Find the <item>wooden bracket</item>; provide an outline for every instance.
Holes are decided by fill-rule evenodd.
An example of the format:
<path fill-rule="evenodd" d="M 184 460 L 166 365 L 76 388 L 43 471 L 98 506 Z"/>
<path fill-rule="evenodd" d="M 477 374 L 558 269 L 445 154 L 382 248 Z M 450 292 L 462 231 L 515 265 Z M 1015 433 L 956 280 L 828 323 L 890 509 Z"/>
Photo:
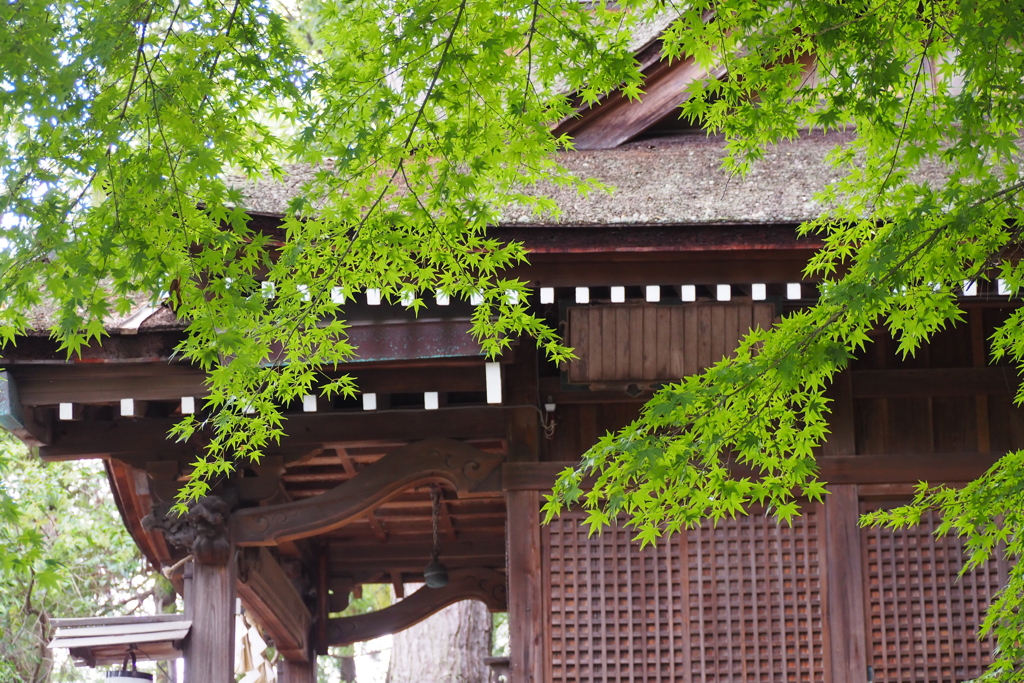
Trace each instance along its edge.
<path fill-rule="evenodd" d="M 279 542 L 314 536 L 340 527 L 360 517 L 389 499 L 416 484 L 431 481 L 447 482 L 461 494 L 468 493 L 500 465 L 503 455 L 486 452 L 461 442 L 445 439 L 429 439 L 398 448 L 366 468 L 355 477 L 323 494 L 299 501 L 278 505 L 239 510 L 233 517 L 233 538 L 239 546 L 275 545 Z"/>
<path fill-rule="evenodd" d="M 286 572 L 266 548 L 251 548 L 239 553 L 239 563 L 237 593 L 250 613 L 265 630 L 272 640 L 278 652 L 288 661 L 309 661 L 309 632 L 313 618 Z"/>
<path fill-rule="evenodd" d="M 447 586 L 435 589 L 424 586 L 400 602 L 388 608 L 357 616 L 331 619 L 328 624 L 328 639 L 331 646 L 341 646 L 372 639 L 404 630 L 423 620 L 447 606 L 462 600 L 475 599 L 484 602 L 491 611 L 507 611 L 506 582 L 504 575 L 491 569 L 470 568 L 452 571 Z"/>

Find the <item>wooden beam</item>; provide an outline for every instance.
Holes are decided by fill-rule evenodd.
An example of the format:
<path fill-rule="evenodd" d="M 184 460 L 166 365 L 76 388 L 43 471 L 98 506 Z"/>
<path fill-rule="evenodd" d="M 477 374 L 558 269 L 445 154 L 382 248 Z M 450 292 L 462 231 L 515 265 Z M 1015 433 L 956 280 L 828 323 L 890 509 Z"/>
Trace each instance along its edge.
<path fill-rule="evenodd" d="M 315 413 L 288 416 L 284 424 L 287 434 L 280 443 L 268 445 L 265 455 L 283 455 L 287 461 L 308 453 L 311 448 L 359 441 L 443 438 L 463 439 L 501 437 L 505 434 L 507 409 L 499 406 L 480 407 L 441 409 L 430 411 L 406 410 Z M 177 442 L 168 438 L 168 432 L 178 420 L 173 418 L 141 418 L 134 420 L 120 420 L 85 422 L 62 422 L 55 425 L 52 445 L 40 447 L 39 455 L 48 461 L 90 458 L 124 457 L 126 461 L 140 453 L 151 453 L 154 460 L 180 459 L 190 463 L 202 450 L 204 434 L 198 434 L 189 442 Z"/>
<path fill-rule="evenodd" d="M 671 113 L 678 113 L 678 107 L 690 97 L 689 85 L 695 81 L 718 79 L 727 72 L 723 65 L 708 71 L 692 58 L 685 58 L 671 61 L 665 60 L 656 64 L 646 75 L 643 95 L 638 100 L 631 100 L 620 93 L 614 94 L 595 106 L 592 114 L 585 115 L 580 125 L 571 120 L 555 129 L 555 135 L 570 134 L 576 149 L 580 150 L 613 148 L 629 140 Z"/>
<path fill-rule="evenodd" d="M 55 405 L 62 402 L 93 404 L 115 403 L 124 398 L 143 400 L 177 400 L 184 396 L 203 397 L 209 393 L 206 372 L 187 365 L 160 362 L 131 364 L 60 364 L 13 366 L 9 372 L 17 380 L 24 405 Z M 485 392 L 484 362 L 482 358 L 458 358 L 427 366 L 419 363 L 403 363 L 395 367 L 367 365 L 358 363 L 341 365 L 339 372 L 352 375 L 361 391 L 382 393 L 415 393 L 431 390 L 438 391 Z"/>
<path fill-rule="evenodd" d="M 330 619 L 328 639 L 331 646 L 341 646 L 363 641 L 398 632 L 410 627 L 449 605 L 462 600 L 473 599 L 483 601 L 491 611 L 503 611 L 507 609 L 505 576 L 493 570 L 476 568 L 451 571 L 446 587 L 434 589 L 424 586 L 400 602 L 388 608 L 357 616 Z"/>
<path fill-rule="evenodd" d="M 290 503 L 241 510 L 232 516 L 233 537 L 240 546 L 273 545 L 280 541 L 309 537 L 336 529 L 359 517 L 406 489 L 420 482 L 445 481 L 461 493 L 468 493 L 498 467 L 503 458 L 498 454 L 489 453 L 457 441 L 442 439 L 429 439 L 398 448 L 367 467 L 354 478 L 321 495 Z"/>
<path fill-rule="evenodd" d="M 309 661 L 309 635 L 312 617 L 301 597 L 282 567 L 267 548 L 251 548 L 240 553 L 237 592 L 248 611 L 272 639 L 277 650 L 287 660 L 305 662 Z"/>
<path fill-rule="evenodd" d="M 1016 393 L 1020 379 L 1013 367 L 991 366 L 977 367 L 891 370 L 861 370 L 851 372 L 852 396 L 858 398 L 906 397 L 921 396 L 947 396 L 1002 395 Z"/>
<path fill-rule="evenodd" d="M 866 624 L 860 534 L 858 525 L 859 511 L 857 486 L 852 485 L 830 486 L 830 494 L 825 501 L 826 585 L 826 616 L 831 637 L 831 662 L 833 683 L 861 683 L 865 680 L 868 662 Z"/>
<path fill-rule="evenodd" d="M 332 553 L 331 575 L 339 575 L 357 571 L 365 571 L 373 568 L 404 571 L 410 573 L 420 573 L 430 558 L 431 546 L 429 535 L 424 540 L 414 543 L 398 543 L 393 539 L 385 544 L 355 544 L 344 542 L 332 543 L 331 548 L 336 550 Z M 474 540 L 460 540 L 453 543 L 442 539 L 440 557 L 449 566 L 504 566 L 505 540 L 499 537 Z"/>
<path fill-rule="evenodd" d="M 538 491 L 511 491 L 506 494 L 508 514 L 507 540 L 508 548 L 508 587 L 510 650 L 511 655 L 509 683 L 545 683 L 546 664 L 544 660 L 545 652 L 551 648 L 547 641 L 546 626 L 548 618 L 544 611 L 540 533 L 540 500 Z"/>
<path fill-rule="evenodd" d="M 822 457 L 817 460 L 821 481 L 837 484 L 911 483 L 923 480 L 934 483 L 969 481 L 981 475 L 1004 454 L 996 452 L 976 453 L 960 453 L 893 454 Z M 506 463 L 503 467 L 503 486 L 506 491 L 546 491 L 551 489 L 559 473 L 567 467 L 574 466 L 575 462 L 545 462 L 541 463 Z M 735 476 L 752 476 L 750 471 L 736 468 Z"/>
<path fill-rule="evenodd" d="M 0 427 L 7 430 L 28 446 L 42 446 L 48 444 L 52 438 L 52 430 L 49 425 L 43 425 L 36 421 L 32 408 L 24 404 L 19 385 L 9 371 L 0 371 Z"/>

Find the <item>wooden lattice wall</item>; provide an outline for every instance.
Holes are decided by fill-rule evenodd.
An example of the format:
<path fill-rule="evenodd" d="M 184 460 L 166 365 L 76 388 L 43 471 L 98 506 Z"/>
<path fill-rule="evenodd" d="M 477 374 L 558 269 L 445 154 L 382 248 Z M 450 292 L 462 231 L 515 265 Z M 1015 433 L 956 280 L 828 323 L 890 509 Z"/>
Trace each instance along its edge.
<path fill-rule="evenodd" d="M 860 531 L 860 553 L 834 550 L 830 563 L 824 506 L 808 506 L 792 527 L 780 527 L 763 515 L 753 515 L 682 533 L 641 551 L 629 531 L 616 527 L 590 538 L 579 514 L 566 514 L 543 529 L 542 536 L 550 650 L 550 680 L 556 683 L 676 682 L 699 683 L 761 682 L 808 683 L 868 679 L 867 665 L 872 665 L 875 683 L 955 683 L 979 675 L 988 661 L 991 645 L 975 638 L 984 611 L 1005 575 L 1005 567 L 997 562 L 957 580 L 964 559 L 958 540 L 931 536 L 936 520 L 926 519 L 920 528 L 903 531 L 869 529 Z M 864 628 L 852 629 L 849 623 L 828 622 L 829 591 L 837 591 L 834 602 L 854 593 L 847 579 L 829 587 L 827 566 L 848 562 L 863 579 Z M 833 652 L 860 652 L 859 664 L 831 662 Z M 829 638 L 859 638 L 864 648 L 837 648 Z M 850 512 L 851 528 L 856 522 L 856 506 Z"/>
<path fill-rule="evenodd" d="M 552 680 L 561 683 L 609 683 L 621 681 L 789 681 L 799 683 L 827 680 L 823 633 L 820 513 L 815 505 L 792 528 L 780 527 L 763 516 L 744 517 L 669 538 L 654 548 L 640 550 L 628 531 L 617 527 L 589 539 L 578 515 L 565 515 L 546 528 L 544 543 L 549 564 L 547 588 L 551 607 Z"/>
<path fill-rule="evenodd" d="M 933 534 L 938 522 L 934 516 L 927 516 L 917 528 L 902 530 L 864 529 L 861 536 L 864 561 L 866 612 L 869 634 L 868 652 L 876 683 L 956 683 L 978 677 L 988 662 L 992 644 L 990 640 L 978 641 L 977 634 L 985 610 L 1004 578 L 1005 568 L 1001 562 L 992 562 L 958 579 L 964 560 L 961 542 L 954 536 L 936 538 Z"/>

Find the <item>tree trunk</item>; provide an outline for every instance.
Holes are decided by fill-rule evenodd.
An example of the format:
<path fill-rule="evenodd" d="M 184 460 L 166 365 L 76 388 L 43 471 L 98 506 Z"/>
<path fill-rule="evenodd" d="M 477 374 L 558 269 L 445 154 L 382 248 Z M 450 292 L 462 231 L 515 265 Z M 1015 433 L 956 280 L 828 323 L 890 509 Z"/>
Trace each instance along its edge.
<path fill-rule="evenodd" d="M 414 626 L 393 636 L 393 645 L 387 679 L 387 683 L 486 683 L 488 669 L 483 659 L 491 654 L 491 616 L 484 604 L 477 601 L 464 601 L 452 605 Z"/>

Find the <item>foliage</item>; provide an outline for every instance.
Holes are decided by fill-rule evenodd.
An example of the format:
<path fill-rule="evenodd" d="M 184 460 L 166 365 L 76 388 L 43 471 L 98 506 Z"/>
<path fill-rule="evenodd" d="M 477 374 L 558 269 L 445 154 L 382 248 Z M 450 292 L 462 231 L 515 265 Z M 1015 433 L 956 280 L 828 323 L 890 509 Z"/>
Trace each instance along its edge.
<path fill-rule="evenodd" d="M 253 457 L 284 432 L 280 407 L 310 393 L 353 393 L 353 380 L 324 371 L 351 357 L 340 302 L 370 287 L 417 310 L 436 289 L 463 298 L 482 295 L 471 329 L 488 353 L 497 354 L 518 334 L 533 334 L 555 360 L 568 357 L 554 333 L 528 311 L 524 283 L 502 277 L 502 270 L 526 258 L 521 246 L 488 239 L 484 230 L 510 201 L 550 210 L 552 206 L 523 192 L 523 186 L 543 178 L 590 187 L 561 173 L 549 155 L 558 146 L 547 125 L 570 111 L 567 96 L 551 94 L 556 80 L 592 100 L 626 78 L 635 94 L 640 73 L 628 48 L 629 23 L 617 12 L 494 0 L 393 1 L 385 12 L 374 2 L 324 4 L 307 28 L 316 53 L 303 58 L 282 18 L 261 0 L 138 3 L 133 0 L 31 0 L 0 6 L 0 182 L 0 237 L 8 244 L 0 265 L 0 338 L 9 342 L 30 324 L 29 312 L 43 304 L 54 309 L 52 332 L 70 356 L 103 334 L 102 319 L 141 300 L 167 296 L 190 328 L 178 353 L 210 372 L 209 413 L 184 419 L 174 431 L 181 438 L 209 425 L 216 433 L 187 490 L 189 497 L 206 491 L 208 476 L 230 469 L 232 458 Z M 253 230 L 226 173 L 280 178 L 285 160 L 314 164 L 315 178 L 296 199 L 277 236 Z"/>
<path fill-rule="evenodd" d="M 329 648 L 329 656 L 317 658 L 318 673 L 317 677 L 318 683 L 355 683 L 356 679 L 355 658 L 361 656 L 374 656 L 375 661 L 379 653 L 357 652 L 353 645 Z M 380 610 L 392 605 L 392 592 L 390 584 L 365 584 L 360 587 L 359 594 L 351 593 L 348 604 L 342 612 L 332 613 L 331 617 L 349 617 Z"/>
<path fill-rule="evenodd" d="M 472 329 L 489 353 L 498 353 L 517 334 L 533 334 L 556 361 L 569 354 L 550 330 L 528 312 L 523 283 L 502 278 L 502 269 L 525 258 L 522 247 L 489 240 L 484 230 L 510 201 L 552 211 L 527 189 L 539 180 L 600 189 L 557 168 L 549 124 L 620 85 L 631 98 L 640 95 L 640 73 L 628 46 L 632 27 L 664 10 L 676 18 L 663 40 L 667 54 L 726 69 L 725 78 L 696 83 L 682 113 L 727 136 L 729 167 L 741 172 L 771 144 L 809 128 L 854 130 L 855 136 L 832 155 L 839 179 L 821 197 L 830 209 L 802 229 L 826 240 L 807 273 L 824 278 L 819 304 L 745 340 L 736 357 L 659 391 L 634 424 L 604 439 L 558 482 L 547 513 L 582 501 L 595 528 L 624 511 L 645 543 L 705 518 L 739 514 L 752 502 L 765 503 L 782 522 L 797 514 L 796 499 L 824 494 L 810 450 L 827 435 L 828 383 L 868 342 L 868 331 L 885 324 L 907 354 L 962 315 L 955 296 L 964 282 L 999 276 L 1016 292 L 1024 279 L 1024 267 L 1010 258 L 1019 238 L 1021 177 L 1017 138 L 1024 122 L 1022 0 L 924 0 L 920 2 L 695 0 L 685 4 L 623 0 L 612 9 L 600 3 L 470 0 L 315 3 L 292 29 L 260 0 L 137 3 L 132 0 L 26 0 L 0 6 L 0 165 L 3 262 L 0 272 L 0 332 L 8 342 L 29 325 L 29 311 L 44 302 L 57 310 L 52 331 L 71 355 L 101 334 L 104 315 L 165 292 L 190 327 L 179 353 L 211 372 L 209 411 L 181 422 L 174 433 L 183 438 L 206 423 L 216 434 L 186 493 L 200 494 L 209 475 L 231 468 L 231 457 L 254 457 L 286 428 L 279 408 L 306 393 L 352 393 L 353 381 L 330 370 L 353 353 L 341 317 L 344 299 L 368 287 L 417 309 L 436 288 L 457 296 L 483 295 Z M 868 519 L 873 523 L 913 522 L 927 506 L 941 509 L 947 530 L 964 535 L 976 562 L 1003 541 L 1015 559 L 1022 549 L 1020 454 L 1010 454 L 985 477 L 961 491 L 923 488 L 913 505 Z M 224 174 L 281 176 L 290 160 L 314 164 L 316 178 L 293 202 L 279 235 L 252 230 Z M 1010 679 L 1024 657 L 1019 597 L 1024 594 L 1024 568 L 1015 563 L 1008 588 L 988 613 L 1002 648 L 991 675 Z M 1024 364 L 1024 309 L 995 332 L 996 354 Z M 728 471 L 731 460 L 749 465 L 757 476 L 736 480 Z M 598 479 L 586 494 L 579 485 L 587 473 Z M 806 63 L 816 63 L 816 77 L 803 77 Z"/>
<path fill-rule="evenodd" d="M 771 144 L 809 130 L 848 129 L 857 134 L 831 156 L 840 176 L 821 197 L 828 210 L 800 231 L 821 236 L 826 244 L 807 266 L 807 276 L 824 278 L 818 305 L 788 317 L 771 332 L 756 332 L 744 341 L 736 358 L 660 390 L 633 424 L 605 438 L 586 454 L 580 468 L 564 472 L 547 507 L 549 517 L 576 500 L 589 509 L 593 529 L 624 512 L 645 544 L 664 533 L 742 512 L 752 503 L 763 503 L 783 523 L 798 513 L 797 498 L 820 499 L 824 491 L 810 450 L 827 435 L 828 401 L 824 393 L 832 378 L 868 343 L 871 329 L 886 325 L 904 355 L 912 354 L 935 332 L 962 319 L 956 296 L 966 283 L 1000 276 L 1015 293 L 1021 288 L 1024 267 L 1013 258 L 1022 224 L 1018 195 L 1023 188 L 1018 141 L 1024 117 L 1024 59 L 1019 2 L 947 2 L 893 3 L 812 1 L 799 3 L 726 0 L 688 4 L 666 38 L 666 50 L 675 56 L 692 55 L 705 66 L 725 64 L 728 77 L 697 84 L 682 111 L 727 136 L 729 155 L 726 165 L 741 172 Z M 1010 453 L 985 476 L 960 491 L 922 484 L 912 505 L 868 516 L 864 523 L 897 525 L 917 522 L 926 508 L 937 508 L 944 517 L 942 531 L 964 535 L 973 566 L 990 558 L 1001 542 L 1015 561 L 1024 549 L 1022 453 Z M 987 676 L 1014 681 L 1024 657 L 1023 566 L 1014 563 L 1008 585 L 988 611 L 984 627 L 998 635 L 999 651 Z M 995 332 L 995 356 L 1024 364 L 1024 311 L 1017 311 Z M 730 475 L 729 462 L 748 464 L 757 475 L 738 479 Z M 583 494 L 581 477 L 596 473 L 597 485 Z M 817 65 L 815 77 L 803 76 L 804 63 Z"/>
<path fill-rule="evenodd" d="M 82 617 L 133 613 L 139 609 L 154 587 L 153 579 L 146 574 L 139 552 L 128 534 L 113 503 L 103 468 L 93 463 L 43 463 L 7 438 L 0 445 L 0 564 L 0 669 L 0 680 L 22 683 L 40 683 L 51 680 L 52 657 L 46 646 L 52 636 L 51 617 Z M 70 662 L 64 662 L 59 680 L 85 680 L 89 673 L 76 670 Z"/>

